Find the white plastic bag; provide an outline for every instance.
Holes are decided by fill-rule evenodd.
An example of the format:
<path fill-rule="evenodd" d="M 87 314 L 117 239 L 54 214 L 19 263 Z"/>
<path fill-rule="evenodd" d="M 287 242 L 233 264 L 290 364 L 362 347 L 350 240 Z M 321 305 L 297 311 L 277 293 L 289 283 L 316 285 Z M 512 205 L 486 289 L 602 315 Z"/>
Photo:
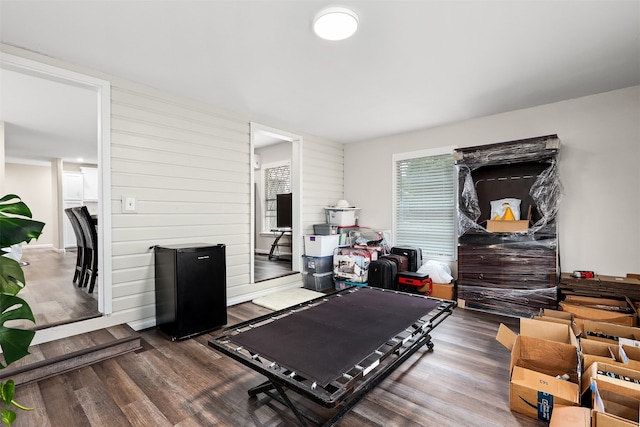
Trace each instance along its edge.
<path fill-rule="evenodd" d="M 447 284 L 451 282 L 453 278 L 451 275 L 451 271 L 448 265 L 434 260 L 429 260 L 421 266 L 418 270 L 418 272 L 424 274 L 428 274 L 430 279 L 435 283 Z"/>

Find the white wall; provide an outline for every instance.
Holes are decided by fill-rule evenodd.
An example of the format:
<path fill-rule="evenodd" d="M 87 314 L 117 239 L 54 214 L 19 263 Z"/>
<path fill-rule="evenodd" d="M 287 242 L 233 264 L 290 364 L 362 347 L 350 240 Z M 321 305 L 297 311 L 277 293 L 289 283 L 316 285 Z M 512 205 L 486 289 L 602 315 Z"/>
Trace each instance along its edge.
<path fill-rule="evenodd" d="M 593 270 L 600 274 L 621 275 L 640 272 L 640 86 L 451 124 L 444 126 L 346 145 L 345 150 L 345 198 L 360 208 L 360 224 L 384 229 L 391 227 L 392 219 L 391 188 L 392 154 L 422 149 L 457 145 L 463 147 L 502 142 L 557 133 L 561 141 L 560 164 L 560 177 L 566 191 L 560 204 L 559 223 L 559 243 L 562 271 Z"/>
<path fill-rule="evenodd" d="M 10 163 L 4 165 L 5 171 L 4 190 L 6 194 L 14 194 L 18 195 L 31 211 L 33 219 L 46 223 L 43 231 L 38 240 L 34 240 L 29 243 L 29 247 L 54 247 L 54 230 L 57 236 L 57 228 L 54 224 L 53 213 L 53 196 L 50 190 L 52 186 L 51 166 Z"/>
<path fill-rule="evenodd" d="M 282 125 L 244 116 L 97 71 L 76 66 L 47 56 L 0 44 L 0 51 L 109 81 L 111 85 L 111 158 L 112 272 L 113 315 L 64 326 L 48 332 L 45 338 L 39 331 L 34 342 L 40 342 L 125 322 L 137 329 L 155 324 L 154 265 L 152 246 L 179 243 L 225 243 L 227 253 L 227 296 L 229 304 L 245 301 L 283 287 L 294 285 L 301 277 L 296 275 L 256 284 L 250 284 L 250 238 L 252 231 L 250 225 L 251 170 L 250 155 L 250 121 L 285 130 Z M 301 133 L 293 128 L 291 132 L 302 136 L 302 199 L 304 227 L 309 227 L 324 213 L 320 207 L 343 197 L 343 145 Z M 135 196 L 137 200 L 137 213 L 122 213 L 121 202 L 122 195 Z M 317 165 L 310 160 L 319 158 Z"/>

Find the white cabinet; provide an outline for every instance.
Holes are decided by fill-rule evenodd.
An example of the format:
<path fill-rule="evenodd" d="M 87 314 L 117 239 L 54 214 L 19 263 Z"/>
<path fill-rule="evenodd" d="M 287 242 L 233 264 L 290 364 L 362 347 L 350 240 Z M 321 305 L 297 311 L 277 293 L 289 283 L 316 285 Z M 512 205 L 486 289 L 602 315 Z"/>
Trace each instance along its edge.
<path fill-rule="evenodd" d="M 84 181 L 83 174 L 75 172 L 65 172 L 63 175 L 63 200 L 83 200 L 84 185 Z"/>
<path fill-rule="evenodd" d="M 83 178 L 83 199 L 86 201 L 98 201 L 98 169 L 90 167 L 81 167 L 82 174 Z"/>

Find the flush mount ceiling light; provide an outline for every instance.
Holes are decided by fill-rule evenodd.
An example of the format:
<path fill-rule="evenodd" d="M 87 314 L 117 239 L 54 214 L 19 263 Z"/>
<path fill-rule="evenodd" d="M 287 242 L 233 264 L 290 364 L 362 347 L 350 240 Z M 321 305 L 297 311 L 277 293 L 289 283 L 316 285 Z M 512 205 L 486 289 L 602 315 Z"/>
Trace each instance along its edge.
<path fill-rule="evenodd" d="M 331 7 L 322 10 L 315 18 L 313 24 L 314 32 L 320 37 L 327 40 L 332 40 L 336 41 L 345 39 L 353 35 L 357 29 L 359 21 L 358 16 L 352 11 L 346 8 L 340 7 Z"/>

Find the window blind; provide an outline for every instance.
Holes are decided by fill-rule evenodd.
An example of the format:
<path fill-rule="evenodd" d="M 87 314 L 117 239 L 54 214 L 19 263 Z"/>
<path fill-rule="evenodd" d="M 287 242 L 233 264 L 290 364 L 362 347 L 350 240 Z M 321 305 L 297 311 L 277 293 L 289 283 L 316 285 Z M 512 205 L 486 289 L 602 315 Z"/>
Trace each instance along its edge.
<path fill-rule="evenodd" d="M 456 236 L 455 231 L 455 187 L 454 162 L 452 154 L 440 155 L 402 159 L 395 162 L 396 185 L 395 207 L 395 246 L 416 246 L 422 249 L 423 257 L 450 259 L 455 257 Z"/>

